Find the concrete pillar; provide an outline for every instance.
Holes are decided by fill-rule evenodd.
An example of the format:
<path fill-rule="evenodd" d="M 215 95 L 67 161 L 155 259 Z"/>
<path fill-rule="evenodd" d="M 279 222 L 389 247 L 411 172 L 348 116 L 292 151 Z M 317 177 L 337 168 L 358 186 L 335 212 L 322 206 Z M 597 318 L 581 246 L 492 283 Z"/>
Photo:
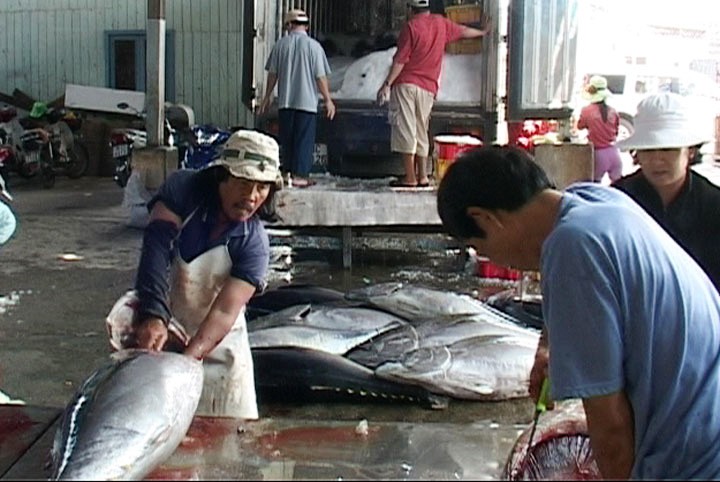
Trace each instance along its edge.
<path fill-rule="evenodd" d="M 165 15 L 165 0 L 148 0 L 148 12 L 146 36 L 147 40 L 146 69 L 147 76 L 146 91 L 146 107 L 147 117 L 146 121 L 147 137 L 147 143 L 149 147 L 156 147 L 164 144 L 163 126 L 164 122 L 165 74 L 165 38 L 166 34 Z"/>
<path fill-rule="evenodd" d="M 165 0 L 147 0 L 148 14 L 146 36 L 147 41 L 146 64 L 147 81 L 146 86 L 146 116 L 147 147 L 133 152 L 132 169 L 138 173 L 145 188 L 151 192 L 157 190 L 171 172 L 177 169 L 178 161 L 177 148 L 164 145 L 164 124 L 165 114 L 164 110 L 165 88 L 165 39 L 166 35 L 165 14 Z"/>
<path fill-rule="evenodd" d="M 177 169 L 178 159 L 177 149 L 175 147 L 163 146 L 157 146 L 159 147 L 139 149 L 132 152 L 132 171 L 138 173 L 141 183 L 148 191 L 153 192 L 157 190 L 163 183 L 169 174 Z"/>
<path fill-rule="evenodd" d="M 564 143 L 559 145 L 553 144 L 540 144 L 535 146 L 534 157 L 535 162 L 543 168 L 551 181 L 555 183 L 557 189 L 564 189 L 574 182 L 591 181 L 594 175 L 594 153 L 592 144 L 580 144 Z"/>

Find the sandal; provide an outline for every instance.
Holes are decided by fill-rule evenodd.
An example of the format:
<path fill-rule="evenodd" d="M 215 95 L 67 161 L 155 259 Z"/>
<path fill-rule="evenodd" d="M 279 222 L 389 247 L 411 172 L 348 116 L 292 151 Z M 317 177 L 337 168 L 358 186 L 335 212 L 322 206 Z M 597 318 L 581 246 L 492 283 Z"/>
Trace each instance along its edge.
<path fill-rule="evenodd" d="M 300 178 L 292 178 L 292 186 L 294 187 L 303 188 L 312 186 L 316 184 L 316 182 L 310 179 Z"/>
<path fill-rule="evenodd" d="M 395 179 L 397 180 L 394 180 L 390 181 L 389 186 L 392 187 L 398 187 L 413 188 L 418 187 L 418 184 L 414 184 L 406 183 L 400 180 Z"/>

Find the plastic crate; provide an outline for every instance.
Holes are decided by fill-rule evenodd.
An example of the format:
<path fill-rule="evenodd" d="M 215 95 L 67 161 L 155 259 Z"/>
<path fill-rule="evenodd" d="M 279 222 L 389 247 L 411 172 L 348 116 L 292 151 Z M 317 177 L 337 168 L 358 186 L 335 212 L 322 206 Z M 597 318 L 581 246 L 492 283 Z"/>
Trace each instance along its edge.
<path fill-rule="evenodd" d="M 480 4 L 473 5 L 459 5 L 446 7 L 445 11 L 447 18 L 457 23 L 464 24 L 472 23 L 481 21 L 482 15 L 482 9 Z M 450 43 L 446 48 L 446 53 L 451 54 L 476 54 L 482 52 L 482 38 L 465 39 Z"/>

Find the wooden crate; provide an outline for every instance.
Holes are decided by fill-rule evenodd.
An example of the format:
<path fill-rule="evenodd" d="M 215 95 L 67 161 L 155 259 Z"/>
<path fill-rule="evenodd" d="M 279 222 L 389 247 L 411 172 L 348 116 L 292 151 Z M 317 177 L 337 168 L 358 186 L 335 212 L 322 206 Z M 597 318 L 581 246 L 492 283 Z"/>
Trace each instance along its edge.
<path fill-rule="evenodd" d="M 482 9 L 480 4 L 475 5 L 466 5 L 448 6 L 445 10 L 447 18 L 457 23 L 463 24 L 480 21 L 482 17 Z M 451 54 L 476 54 L 481 52 L 482 48 L 482 37 L 475 39 L 464 39 L 448 44 L 446 48 L 446 53 Z"/>

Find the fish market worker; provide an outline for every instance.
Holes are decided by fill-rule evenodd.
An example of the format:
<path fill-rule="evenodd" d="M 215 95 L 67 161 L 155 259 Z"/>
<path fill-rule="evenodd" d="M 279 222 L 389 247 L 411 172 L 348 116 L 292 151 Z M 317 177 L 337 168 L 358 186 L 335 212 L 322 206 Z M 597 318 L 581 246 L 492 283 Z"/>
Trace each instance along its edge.
<path fill-rule="evenodd" d="M 591 446 L 604 479 L 720 479 L 720 410 L 716 409 L 720 393 L 720 296 L 699 264 L 649 215 L 622 191 L 595 183 L 576 183 L 559 192 L 528 153 L 516 148 L 493 146 L 468 151 L 447 170 L 437 192 L 438 213 L 446 230 L 494 262 L 520 269 L 540 271 L 545 327 L 530 375 L 530 395 L 536 400 L 549 368 L 550 392 L 555 400 L 578 398 L 583 400 Z"/>
<path fill-rule="evenodd" d="M 258 213 L 282 185 L 279 163 L 279 147 L 274 139 L 257 131 L 241 130 L 231 135 L 220 158 L 201 171 L 183 170 L 173 172 L 147 206 L 152 211 L 144 235 L 134 290 L 122 297 L 113 308 L 107 320 L 111 343 L 115 350 L 133 346 L 159 351 L 180 340 L 183 353 L 204 361 L 205 379 L 198 414 L 254 419 L 258 417 L 252 361 L 244 313 L 246 304 L 255 292 L 264 288 L 269 262 L 269 240 Z"/>
<path fill-rule="evenodd" d="M 716 287 L 720 288 L 720 188 L 691 168 L 701 146 L 711 138 L 702 122 L 703 117 L 693 112 L 686 98 L 674 93 L 660 93 L 645 97 L 638 105 L 633 135 L 617 144 L 620 149 L 633 152 L 640 169 L 614 182 L 613 186 L 625 192 L 639 204 L 683 246 L 706 271 Z"/>

